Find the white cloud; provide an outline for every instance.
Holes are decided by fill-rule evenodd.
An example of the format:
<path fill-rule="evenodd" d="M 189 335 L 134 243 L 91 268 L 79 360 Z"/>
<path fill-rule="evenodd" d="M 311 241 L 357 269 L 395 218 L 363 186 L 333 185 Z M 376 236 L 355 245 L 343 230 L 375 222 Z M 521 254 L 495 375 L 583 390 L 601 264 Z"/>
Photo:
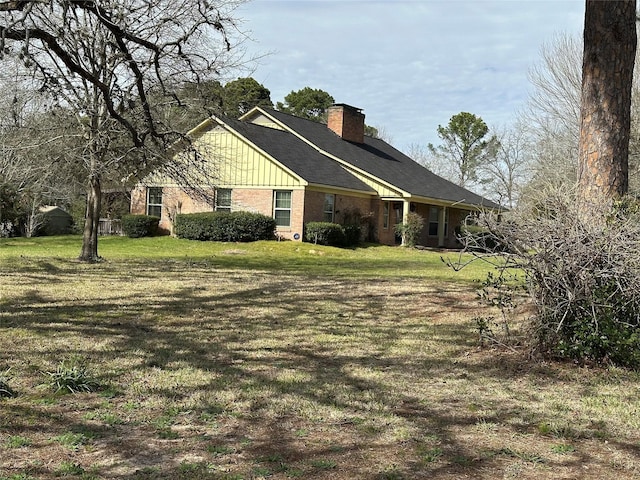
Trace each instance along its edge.
<path fill-rule="evenodd" d="M 273 102 L 280 101 L 291 91 L 307 87 L 326 89 L 338 102 L 349 103 L 363 109 L 369 124 L 385 128 L 400 149 L 412 143 L 437 143 L 436 129 L 439 124 L 446 124 L 451 116 L 461 111 L 468 111 L 480 116 L 490 125 L 506 124 L 525 102 L 528 87 L 527 71 L 537 59 L 541 45 L 559 32 L 581 34 L 584 0 L 480 0 L 366 1 L 255 0 L 238 11 L 256 42 L 251 48 L 255 52 L 275 51 L 263 60 L 251 76 L 271 90 Z"/>

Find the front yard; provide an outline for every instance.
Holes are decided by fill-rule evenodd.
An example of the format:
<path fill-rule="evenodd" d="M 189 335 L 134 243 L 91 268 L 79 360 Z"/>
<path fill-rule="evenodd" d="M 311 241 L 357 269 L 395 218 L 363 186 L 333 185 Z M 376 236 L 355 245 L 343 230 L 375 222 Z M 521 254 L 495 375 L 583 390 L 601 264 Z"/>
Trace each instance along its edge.
<path fill-rule="evenodd" d="M 97 265 L 83 265 L 71 260 L 79 253 L 79 238 L 0 240 L 0 370 L 17 396 L 0 399 L 0 479 L 105 478 L 132 479 L 354 479 L 637 478 L 640 474 L 640 379 L 636 372 L 530 360 L 524 351 L 480 349 L 475 316 L 490 314 L 477 303 L 475 291 L 486 267 L 476 266 L 458 275 L 445 267 L 439 253 L 380 247 L 344 250 L 295 243 L 208 244 L 170 239 L 101 239 L 101 253 L 108 261 Z M 85 365 L 99 389 L 73 394 L 54 393 L 51 374 L 62 364 Z"/>

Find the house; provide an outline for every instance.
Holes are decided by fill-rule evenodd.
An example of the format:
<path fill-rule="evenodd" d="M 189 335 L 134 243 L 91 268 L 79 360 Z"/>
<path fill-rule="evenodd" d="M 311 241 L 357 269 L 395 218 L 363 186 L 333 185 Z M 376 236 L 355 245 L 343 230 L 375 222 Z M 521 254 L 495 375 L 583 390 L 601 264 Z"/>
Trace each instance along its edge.
<path fill-rule="evenodd" d="M 59 235 L 70 234 L 72 231 L 73 223 L 73 219 L 71 215 L 60 207 L 51 205 L 52 206 L 43 206 L 39 208 L 39 219 L 38 217 L 39 224 L 37 229 L 39 235 Z"/>
<path fill-rule="evenodd" d="M 170 232 L 175 213 L 246 210 L 272 216 L 276 219 L 278 237 L 301 241 L 305 223 L 317 221 L 348 223 L 357 217 L 367 224 L 366 233 L 369 240 L 392 245 L 400 242 L 393 227 L 404 220 L 409 212 L 415 212 L 424 218 L 425 226 L 418 244 L 435 247 L 457 247 L 455 228 L 472 212 L 480 208 L 499 209 L 499 205 L 439 177 L 384 141 L 364 135 L 364 115 L 360 109 L 344 104 L 336 104 L 328 109 L 328 124 L 322 124 L 263 107 L 255 107 L 238 120 L 210 117 L 190 132 L 198 145 L 205 146 L 214 158 L 218 183 L 211 203 L 192 197 L 170 179 L 148 181 L 137 186 L 132 193 L 131 213 L 161 216 L 160 228 Z"/>

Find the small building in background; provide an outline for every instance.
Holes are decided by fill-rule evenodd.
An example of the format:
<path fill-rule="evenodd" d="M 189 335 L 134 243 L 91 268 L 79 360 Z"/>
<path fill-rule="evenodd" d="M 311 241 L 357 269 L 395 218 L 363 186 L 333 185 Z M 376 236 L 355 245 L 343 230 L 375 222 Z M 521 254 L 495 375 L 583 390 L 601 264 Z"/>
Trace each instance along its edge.
<path fill-rule="evenodd" d="M 71 215 L 63 209 L 57 206 L 42 206 L 39 210 L 41 217 L 39 228 L 37 230 L 37 235 L 62 235 L 72 233 L 73 219 Z"/>

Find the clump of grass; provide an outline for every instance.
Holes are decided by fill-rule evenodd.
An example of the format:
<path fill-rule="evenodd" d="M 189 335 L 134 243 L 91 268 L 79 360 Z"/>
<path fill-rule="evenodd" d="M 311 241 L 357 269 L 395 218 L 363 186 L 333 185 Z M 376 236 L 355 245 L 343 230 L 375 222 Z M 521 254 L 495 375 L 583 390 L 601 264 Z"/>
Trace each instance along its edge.
<path fill-rule="evenodd" d="M 46 372 L 50 379 L 50 384 L 56 393 L 62 392 L 69 393 L 93 392 L 99 389 L 99 384 L 94 380 L 85 364 L 77 358 L 73 358 L 68 360 L 64 360 L 59 364 L 54 372 Z"/>
<path fill-rule="evenodd" d="M 6 448 L 19 448 L 31 446 L 32 442 L 29 438 L 18 435 L 14 436 L 10 436 L 5 440 L 5 444 Z"/>
<path fill-rule="evenodd" d="M 435 462 L 443 456 L 443 452 L 441 448 L 437 447 L 435 447 L 428 450 L 427 450 L 422 454 L 422 458 L 424 462 L 429 463 Z"/>
<path fill-rule="evenodd" d="M 86 472 L 80 464 L 68 461 L 63 461 L 58 467 L 55 471 L 56 476 L 71 476 L 82 475 Z"/>
<path fill-rule="evenodd" d="M 88 440 L 87 436 L 81 433 L 68 432 L 54 437 L 52 440 L 69 449 L 74 451 L 78 450 L 80 446 L 84 445 Z"/>
<path fill-rule="evenodd" d="M 9 368 L 3 372 L 0 372 L 0 398 L 11 398 L 17 396 L 17 394 L 9 385 Z"/>
<path fill-rule="evenodd" d="M 315 460 L 311 461 L 311 465 L 316 468 L 326 470 L 335 468 L 337 465 L 336 461 L 325 459 L 317 459 L 319 460 Z"/>
<path fill-rule="evenodd" d="M 561 443 L 560 444 L 556 444 L 551 447 L 551 451 L 554 453 L 561 454 L 566 454 L 571 453 L 575 451 L 575 447 L 573 445 Z"/>

